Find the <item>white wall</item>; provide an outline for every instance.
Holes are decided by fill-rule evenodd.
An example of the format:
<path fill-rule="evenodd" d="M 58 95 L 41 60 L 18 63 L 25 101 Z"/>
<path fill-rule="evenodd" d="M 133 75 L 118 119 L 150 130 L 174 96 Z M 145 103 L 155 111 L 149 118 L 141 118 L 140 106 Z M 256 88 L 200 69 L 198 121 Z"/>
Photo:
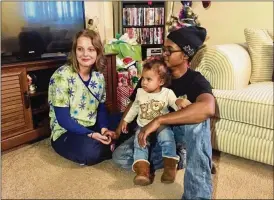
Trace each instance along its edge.
<path fill-rule="evenodd" d="M 5 29 L 5 33 L 7 33 L 7 38 L 8 37 L 17 37 L 19 32 L 20 32 L 22 27 L 26 24 L 26 21 L 21 16 L 23 15 L 24 9 L 23 11 L 23 6 L 21 2 L 1 2 L 2 17 L 1 20 L 1 28 L 4 29 Z M 3 33 L 2 38 L 4 38 L 6 37 Z M 8 19 L 4 18 L 7 17 L 8 17 Z"/>
<path fill-rule="evenodd" d="M 268 28 L 273 30 L 273 2 L 239 2 L 235 1 L 231 2 L 220 2 L 212 1 L 210 8 L 206 10 L 202 7 L 202 3 L 200 2 L 194 2 L 192 7 L 195 13 L 197 14 L 202 26 L 206 28 L 210 37 L 208 44 L 219 44 L 241 42 L 245 42 L 244 32 L 244 28 Z M 182 6 L 180 2 L 175 2 L 173 14 L 177 17 Z"/>
<path fill-rule="evenodd" d="M 99 19 L 99 25 L 98 27 L 101 38 L 104 43 L 106 39 L 112 39 L 113 37 L 113 15 L 112 2 L 102 1 L 103 2 L 95 1 L 85 1 L 84 4 L 85 8 L 86 24 L 88 21 L 88 19 L 94 16 L 97 16 Z"/>

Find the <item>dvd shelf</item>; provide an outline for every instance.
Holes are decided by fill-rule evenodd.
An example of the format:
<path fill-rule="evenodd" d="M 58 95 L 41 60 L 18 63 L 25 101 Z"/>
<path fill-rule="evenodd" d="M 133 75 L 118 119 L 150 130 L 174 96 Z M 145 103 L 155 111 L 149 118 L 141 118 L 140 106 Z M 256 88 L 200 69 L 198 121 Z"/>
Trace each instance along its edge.
<path fill-rule="evenodd" d="M 133 37 L 137 38 L 137 42 L 142 45 L 142 56 L 144 60 L 147 56 L 147 48 L 160 48 L 163 44 L 164 39 L 165 23 L 165 1 L 152 1 L 150 3 L 143 1 L 135 2 L 123 1 L 122 6 L 122 27 L 123 33 L 128 33 L 129 37 Z"/>

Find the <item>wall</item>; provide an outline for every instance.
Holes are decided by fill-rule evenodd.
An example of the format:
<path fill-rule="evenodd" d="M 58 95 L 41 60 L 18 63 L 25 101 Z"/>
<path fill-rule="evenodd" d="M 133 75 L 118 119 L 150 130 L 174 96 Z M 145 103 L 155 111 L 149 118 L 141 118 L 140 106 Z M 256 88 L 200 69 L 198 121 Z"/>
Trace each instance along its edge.
<path fill-rule="evenodd" d="M 1 5 L 2 14 L 1 17 L 2 17 L 1 22 L 1 28 L 5 30 L 6 36 L 5 34 L 2 35 L 2 39 L 6 37 L 7 34 L 8 37 L 17 37 L 19 32 L 21 31 L 21 27 L 23 27 L 25 23 L 24 19 L 21 17 L 23 12 L 23 7 L 21 4 L 21 2 L 2 2 Z M 6 18 L 7 16 L 7 20 Z"/>
<path fill-rule="evenodd" d="M 219 44 L 241 42 L 245 42 L 244 32 L 244 28 L 268 28 L 273 30 L 273 2 L 215 2 L 213 1 L 209 9 L 204 9 L 201 2 L 194 2 L 192 7 L 195 13 L 197 14 L 202 26 L 207 28 L 210 38 L 207 44 Z M 173 14 L 177 17 L 182 6 L 180 2 L 174 2 L 174 7 Z"/>
<path fill-rule="evenodd" d="M 88 22 L 88 19 L 94 16 L 97 16 L 99 19 L 99 25 L 98 27 L 101 38 L 104 43 L 107 39 L 112 39 L 113 37 L 113 13 L 112 2 L 108 2 L 106 1 L 102 2 L 96 1 L 85 1 L 84 3 L 85 7 L 85 11 L 86 23 Z"/>

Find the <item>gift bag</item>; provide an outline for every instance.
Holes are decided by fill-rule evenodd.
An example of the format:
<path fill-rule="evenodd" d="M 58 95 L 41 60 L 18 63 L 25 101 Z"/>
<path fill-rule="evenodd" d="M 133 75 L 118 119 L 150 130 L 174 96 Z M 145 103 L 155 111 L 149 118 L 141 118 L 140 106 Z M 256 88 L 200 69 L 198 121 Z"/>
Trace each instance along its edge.
<path fill-rule="evenodd" d="M 117 43 L 113 42 L 115 43 L 107 44 L 104 47 L 105 54 L 106 53 L 117 53 L 119 58 L 131 57 L 133 60 L 138 61 L 142 61 L 142 56 L 141 45 L 133 45 L 126 43 Z"/>
<path fill-rule="evenodd" d="M 124 112 L 127 106 L 130 102 L 130 99 L 129 98 L 133 91 L 133 88 L 129 86 L 118 86 L 117 89 L 117 105 L 118 109 L 120 112 Z"/>

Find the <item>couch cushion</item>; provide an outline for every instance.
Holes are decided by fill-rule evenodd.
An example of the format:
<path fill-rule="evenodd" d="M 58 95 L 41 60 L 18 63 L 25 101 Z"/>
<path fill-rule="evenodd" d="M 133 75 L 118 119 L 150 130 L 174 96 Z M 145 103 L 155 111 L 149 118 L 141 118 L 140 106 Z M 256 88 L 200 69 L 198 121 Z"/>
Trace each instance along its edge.
<path fill-rule="evenodd" d="M 249 159 L 261 162 L 272 165 L 274 165 L 273 148 L 273 130 L 252 125 L 244 123 L 223 119 L 220 120 L 215 118 L 211 118 L 211 135 L 212 147 L 217 150 L 235 155 Z"/>
<path fill-rule="evenodd" d="M 251 61 L 250 56 L 246 48 L 241 45 L 237 44 L 224 44 L 220 45 L 207 46 L 198 51 L 194 57 L 191 62 L 190 68 L 200 72 L 210 83 L 213 88 L 218 89 L 229 90 L 233 90 L 247 87 L 249 83 L 251 72 Z"/>
<path fill-rule="evenodd" d="M 273 130 L 273 82 L 260 82 L 262 83 L 251 84 L 246 88 L 238 90 L 218 90 L 214 89 L 213 93 L 216 98 L 217 102 L 216 117 L 229 120 L 245 123 L 262 127 L 268 128 Z"/>
<path fill-rule="evenodd" d="M 244 30 L 244 32 L 245 36 L 248 47 L 249 52 L 250 52 L 252 64 L 252 70 L 250 82 L 253 83 L 257 82 L 272 81 L 273 65 L 273 31 L 272 31 L 265 29 L 248 29 L 248 28 Z"/>

